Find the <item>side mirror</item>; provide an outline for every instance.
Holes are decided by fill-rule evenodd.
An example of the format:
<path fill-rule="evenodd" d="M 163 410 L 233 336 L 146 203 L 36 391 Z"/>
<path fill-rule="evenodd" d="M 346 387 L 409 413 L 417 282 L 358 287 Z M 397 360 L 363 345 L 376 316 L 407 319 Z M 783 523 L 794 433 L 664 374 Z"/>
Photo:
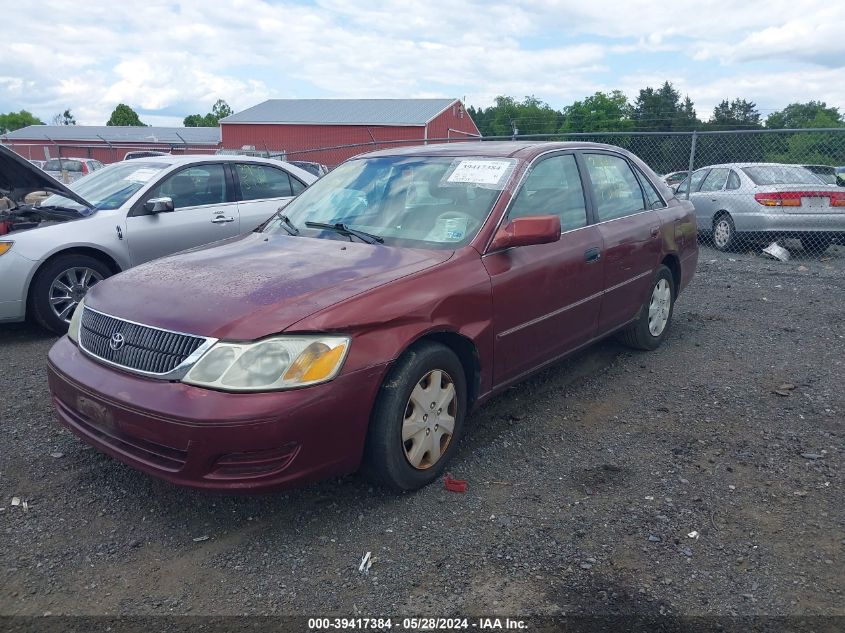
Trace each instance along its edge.
<path fill-rule="evenodd" d="M 144 207 L 147 212 L 154 214 L 169 212 L 173 212 L 175 209 L 173 201 L 170 197 L 160 197 L 158 198 L 152 198 L 145 202 Z"/>
<path fill-rule="evenodd" d="M 549 215 L 547 216 L 533 216 L 516 218 L 512 220 L 504 227 L 500 228 L 494 238 L 489 250 L 494 251 L 515 247 L 549 243 L 559 241 L 561 233 L 560 220 L 558 216 Z"/>

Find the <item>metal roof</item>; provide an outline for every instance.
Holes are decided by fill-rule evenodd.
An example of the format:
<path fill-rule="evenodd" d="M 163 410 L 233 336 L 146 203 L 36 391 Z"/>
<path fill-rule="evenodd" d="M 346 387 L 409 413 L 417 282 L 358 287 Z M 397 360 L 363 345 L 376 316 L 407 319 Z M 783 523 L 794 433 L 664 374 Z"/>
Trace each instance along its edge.
<path fill-rule="evenodd" d="M 272 99 L 222 119 L 220 123 L 317 124 L 350 125 L 376 125 L 423 126 L 458 100 L 454 98 L 442 98 L 440 99 Z"/>
<path fill-rule="evenodd" d="M 12 140 L 95 141 L 105 141 L 117 144 L 129 142 L 136 143 L 160 143 L 178 145 L 186 143 L 190 145 L 218 145 L 221 139 L 219 127 L 183 127 L 95 126 L 31 125 L 0 136 L 0 138 Z"/>

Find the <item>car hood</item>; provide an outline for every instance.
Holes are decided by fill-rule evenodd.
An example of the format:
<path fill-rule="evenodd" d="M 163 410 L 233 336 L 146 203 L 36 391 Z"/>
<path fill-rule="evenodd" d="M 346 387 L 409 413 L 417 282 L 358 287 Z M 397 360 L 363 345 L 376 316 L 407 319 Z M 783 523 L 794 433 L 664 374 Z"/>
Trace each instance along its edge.
<path fill-rule="evenodd" d="M 185 252 L 136 267 L 94 286 L 84 301 L 90 308 L 124 319 L 169 330 L 230 340 L 252 340 L 283 331 L 307 316 L 356 295 L 448 260 L 454 251 L 430 251 L 325 239 L 254 233 L 243 237 Z"/>
<path fill-rule="evenodd" d="M 50 175 L 6 147 L 0 144 L 0 193 L 7 196 L 16 203 L 21 204 L 27 194 L 36 191 L 46 191 L 62 195 L 79 203 L 88 208 L 93 207 L 90 203 Z"/>

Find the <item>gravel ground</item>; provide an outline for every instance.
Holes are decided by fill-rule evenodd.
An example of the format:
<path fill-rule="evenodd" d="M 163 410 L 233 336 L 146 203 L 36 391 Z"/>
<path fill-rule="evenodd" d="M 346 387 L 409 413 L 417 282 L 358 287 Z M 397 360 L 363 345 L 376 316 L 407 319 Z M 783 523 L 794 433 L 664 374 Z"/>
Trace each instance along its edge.
<path fill-rule="evenodd" d="M 784 615 L 845 615 L 845 505 L 843 501 L 843 419 L 845 415 L 845 248 L 830 249 L 828 261 L 775 262 L 744 254 L 724 255 L 703 247 L 698 275 L 676 307 L 673 329 L 664 346 L 654 353 L 635 353 L 612 341 L 601 343 L 503 394 L 475 413 L 450 473 L 470 483 L 464 495 L 435 486 L 399 497 L 371 487 L 357 475 L 282 494 L 238 498 L 198 493 L 155 481 L 87 447 L 52 421 L 43 361 L 54 339 L 30 325 L 0 326 L 0 416 L 3 440 L 0 449 L 0 614 L 295 614 L 352 616 L 489 614 Z M 357 572 L 361 556 L 370 550 L 373 562 L 368 575 Z M 10 504 L 15 495 L 29 506 Z"/>

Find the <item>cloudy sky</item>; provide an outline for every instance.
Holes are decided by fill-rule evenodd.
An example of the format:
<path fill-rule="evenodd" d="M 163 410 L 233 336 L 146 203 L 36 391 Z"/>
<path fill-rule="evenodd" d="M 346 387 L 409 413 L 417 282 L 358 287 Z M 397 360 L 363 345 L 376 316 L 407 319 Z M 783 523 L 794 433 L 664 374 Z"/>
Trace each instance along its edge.
<path fill-rule="evenodd" d="M 107 2 L 58 0 L 8 3 L 4 7 L 4 40 L 0 55 L 0 112 L 28 109 L 48 122 L 55 113 L 70 107 L 80 124 L 104 124 L 116 103 L 126 102 L 149 124 L 178 125 L 186 114 L 207 112 L 218 97 L 227 100 L 237 112 L 267 98 L 342 97 L 465 97 L 468 105 L 489 105 L 496 95 L 534 95 L 558 108 L 599 90 L 621 89 L 632 99 L 639 88 L 668 80 L 694 100 L 699 116 L 706 117 L 721 98 L 743 97 L 755 101 L 764 116 L 792 101 L 818 99 L 845 110 L 845 3 L 828 0 L 772 0 L 737 3 L 677 0 L 662 3 L 651 0 L 513 0 L 507 3 L 490 0 L 302 0 L 251 0 Z"/>

